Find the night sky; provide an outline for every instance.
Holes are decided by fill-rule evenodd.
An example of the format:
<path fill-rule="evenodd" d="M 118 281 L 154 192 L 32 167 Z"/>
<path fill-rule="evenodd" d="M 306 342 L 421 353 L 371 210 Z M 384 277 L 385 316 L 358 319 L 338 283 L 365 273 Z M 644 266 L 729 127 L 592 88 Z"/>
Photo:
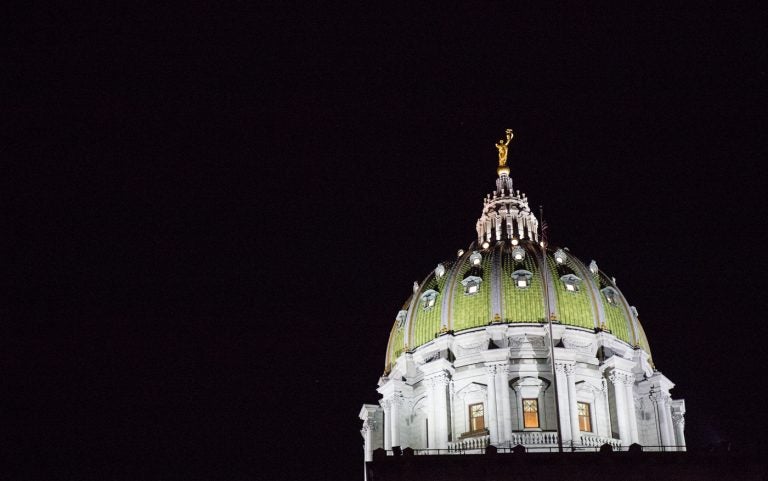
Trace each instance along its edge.
<path fill-rule="evenodd" d="M 765 363 L 767 278 L 765 236 L 766 12 L 729 6 L 699 10 L 644 4 L 631 10 L 597 8 L 528 10 L 475 3 L 401 9 L 372 5 L 340 8 L 177 5 L 43 9 L 34 7 L 11 29 L 24 39 L 3 50 L 11 56 L 3 101 L 7 131 L 4 150 L 24 152 L 20 168 L 7 172 L 2 319 L 8 348 L 2 356 L 9 429 L 23 433 L 10 451 L 27 478 L 179 479 L 362 479 L 362 450 L 358 413 L 362 404 L 376 402 L 389 330 L 412 285 L 473 240 L 483 197 L 495 187 L 496 142 L 508 127 L 515 131 L 508 158 L 516 188 L 528 194 L 532 206 L 543 205 L 552 244 L 567 247 L 585 263 L 594 258 L 638 309 L 658 369 L 677 383 L 672 396 L 687 399 L 686 431 L 691 450 L 730 440 L 734 449 L 756 452 L 765 445 Z"/>

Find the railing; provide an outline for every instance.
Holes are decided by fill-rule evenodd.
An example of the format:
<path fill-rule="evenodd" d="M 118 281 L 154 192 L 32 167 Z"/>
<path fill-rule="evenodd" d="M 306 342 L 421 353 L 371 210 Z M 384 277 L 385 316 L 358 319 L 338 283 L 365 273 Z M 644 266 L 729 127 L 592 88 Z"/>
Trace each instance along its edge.
<path fill-rule="evenodd" d="M 475 437 L 467 438 L 454 442 L 448 442 L 448 451 L 453 452 L 477 450 L 484 450 L 490 443 L 490 435 L 483 435 Z"/>
<path fill-rule="evenodd" d="M 490 444 L 488 435 L 472 439 L 477 444 L 468 444 L 469 439 L 458 442 L 448 443 L 448 449 L 414 449 L 410 451 L 412 455 L 466 455 L 485 454 L 487 448 Z M 568 443 L 562 447 L 565 453 L 578 452 L 584 453 L 589 452 L 596 453 L 604 450 L 603 446 L 573 445 Z M 641 446 L 640 452 L 677 452 L 681 453 L 687 450 L 685 446 Z M 555 445 L 529 445 L 525 447 L 527 453 L 557 453 L 560 449 Z M 609 440 L 608 444 L 613 452 L 624 452 L 631 451 L 630 446 L 621 446 L 619 440 L 611 438 L 602 438 L 595 436 L 596 439 Z M 493 451 L 498 454 L 514 453 L 514 447 L 497 446 Z M 401 450 L 396 453 L 391 450 L 380 450 L 388 456 L 395 456 L 408 455 L 408 451 Z M 483 447 L 468 447 L 477 446 L 485 442 Z"/>
<path fill-rule="evenodd" d="M 518 445 L 531 446 L 537 446 L 557 444 L 557 431 L 531 431 L 529 432 L 515 432 L 511 433 L 509 444 L 512 446 Z"/>
<path fill-rule="evenodd" d="M 613 447 L 614 450 L 618 450 L 621 446 L 621 441 L 618 439 L 605 437 L 594 435 L 580 435 L 580 442 L 582 447 L 594 447 L 598 448 L 604 445 L 604 444 L 608 444 Z"/>

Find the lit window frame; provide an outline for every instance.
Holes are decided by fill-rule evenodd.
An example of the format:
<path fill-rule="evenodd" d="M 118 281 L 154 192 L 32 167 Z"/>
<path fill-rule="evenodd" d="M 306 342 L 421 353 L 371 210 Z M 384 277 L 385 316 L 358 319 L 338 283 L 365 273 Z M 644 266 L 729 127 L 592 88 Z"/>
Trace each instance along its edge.
<path fill-rule="evenodd" d="M 612 306 L 617 307 L 619 306 L 619 298 L 618 291 L 612 287 L 609 286 L 601 290 L 601 291 L 605 297 L 607 303 Z"/>
<path fill-rule="evenodd" d="M 580 431 L 585 432 L 592 432 L 591 413 L 591 407 L 590 403 L 579 401 L 577 403 L 578 419 L 579 427 Z"/>
<path fill-rule="evenodd" d="M 521 289 L 526 289 L 530 287 L 533 276 L 532 272 L 526 270 L 517 270 L 512 273 L 511 276 L 514 282 L 515 287 Z M 521 282 L 524 282 L 525 284 L 521 286 Z"/>
<path fill-rule="evenodd" d="M 462 285 L 464 286 L 464 294 L 472 296 L 473 295 L 477 295 L 480 291 L 481 286 L 482 282 L 482 278 L 477 276 L 469 276 L 462 281 Z"/>
<path fill-rule="evenodd" d="M 436 305 L 436 299 L 439 293 L 432 289 L 428 289 L 430 290 L 425 291 L 421 296 L 422 307 L 425 311 L 433 309 Z"/>
<path fill-rule="evenodd" d="M 469 428 L 468 432 L 473 433 L 478 432 L 485 431 L 485 419 L 484 415 L 485 411 L 485 407 L 483 401 L 478 403 L 473 403 L 468 406 L 468 420 Z M 480 420 L 480 427 L 476 421 L 476 420 Z M 477 413 L 479 408 L 479 414 Z"/>
<path fill-rule="evenodd" d="M 540 429 L 540 424 L 538 398 L 522 398 L 523 425 L 524 429 Z"/>
<path fill-rule="evenodd" d="M 567 292 L 575 293 L 580 291 L 580 284 L 582 283 L 582 279 L 577 276 L 573 274 L 568 274 L 561 277 L 560 279 L 563 283 L 564 287 Z"/>

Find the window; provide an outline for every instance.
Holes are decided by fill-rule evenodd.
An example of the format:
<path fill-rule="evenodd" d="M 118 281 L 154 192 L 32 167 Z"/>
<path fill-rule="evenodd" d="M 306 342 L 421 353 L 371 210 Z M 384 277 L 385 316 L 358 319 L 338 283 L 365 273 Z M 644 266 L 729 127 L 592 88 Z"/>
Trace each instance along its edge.
<path fill-rule="evenodd" d="M 538 403 L 538 399 L 523 399 L 523 414 L 524 428 L 539 428 Z"/>
<path fill-rule="evenodd" d="M 512 277 L 515 283 L 516 287 L 521 288 L 528 288 L 531 284 L 531 280 L 533 275 L 530 271 L 522 270 L 518 270 L 512 273 Z"/>
<path fill-rule="evenodd" d="M 474 251 L 470 256 L 470 262 L 472 266 L 478 267 L 481 265 L 482 259 L 482 255 L 476 251 Z"/>
<path fill-rule="evenodd" d="M 483 403 L 478 403 L 469 405 L 469 428 L 470 432 L 481 431 L 485 429 L 484 418 L 484 407 Z"/>
<path fill-rule="evenodd" d="M 525 257 L 525 251 L 520 246 L 516 247 L 512 250 L 512 256 L 514 260 L 519 262 L 523 260 Z"/>
<path fill-rule="evenodd" d="M 470 275 L 462 281 L 462 285 L 464 286 L 464 290 L 465 294 L 470 295 L 474 295 L 478 293 L 480 285 L 482 281 L 481 277 L 473 275 Z"/>
<path fill-rule="evenodd" d="M 567 256 L 565 252 L 561 249 L 559 249 L 554 253 L 555 261 L 559 264 L 564 264 L 567 260 Z"/>
<path fill-rule="evenodd" d="M 434 307 L 436 303 L 436 298 L 438 294 L 435 290 L 429 288 L 421 297 L 422 305 L 424 310 L 428 310 Z"/>
<path fill-rule="evenodd" d="M 578 402 L 578 411 L 579 427 L 580 431 L 592 432 L 591 426 L 590 404 L 582 402 Z"/>
<path fill-rule="evenodd" d="M 563 283 L 566 290 L 570 292 L 575 292 L 579 291 L 579 286 L 582 281 L 579 277 L 573 274 L 567 274 L 560 278 Z"/>
<path fill-rule="evenodd" d="M 616 290 L 610 287 L 607 287 L 601 290 L 604 294 L 608 303 L 613 306 L 617 306 L 618 304 L 618 294 Z"/>

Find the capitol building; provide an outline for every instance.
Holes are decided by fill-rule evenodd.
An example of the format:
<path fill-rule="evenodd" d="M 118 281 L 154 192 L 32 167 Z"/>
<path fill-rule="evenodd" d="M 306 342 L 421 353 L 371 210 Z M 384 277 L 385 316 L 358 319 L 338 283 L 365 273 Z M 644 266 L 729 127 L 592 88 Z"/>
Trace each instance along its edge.
<path fill-rule="evenodd" d="M 498 143 L 498 167 L 494 190 L 484 198 L 474 240 L 453 259 L 440 260 L 422 280 L 413 284 L 412 292 L 399 310 L 393 309 L 393 324 L 386 348 L 383 370 L 378 382 L 379 404 L 364 404 L 360 412 L 365 460 L 371 462 L 375 450 L 382 448 L 390 454 L 409 447 L 417 454 L 447 454 L 485 452 L 490 445 L 502 450 L 521 445 L 529 452 L 594 451 L 606 445 L 622 451 L 637 443 L 645 450 L 685 451 L 685 400 L 672 398 L 674 383 L 657 369 L 637 311 L 613 279 L 587 256 L 600 253 L 578 253 L 547 243 L 546 232 L 525 194 L 515 189 L 507 162 L 507 150 L 513 135 L 509 129 Z"/>

